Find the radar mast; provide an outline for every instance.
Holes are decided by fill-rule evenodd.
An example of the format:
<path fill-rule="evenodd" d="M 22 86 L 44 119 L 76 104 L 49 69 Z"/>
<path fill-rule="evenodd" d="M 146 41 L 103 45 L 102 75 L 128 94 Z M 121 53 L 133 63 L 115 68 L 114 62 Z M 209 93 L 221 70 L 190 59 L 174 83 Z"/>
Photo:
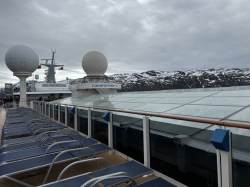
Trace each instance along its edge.
<path fill-rule="evenodd" d="M 45 80 L 46 83 L 56 83 L 55 74 L 55 67 L 61 67 L 65 65 L 61 65 L 57 64 L 56 66 L 54 55 L 55 57 L 56 50 L 51 50 L 52 56 L 52 58 L 50 59 L 40 59 L 43 60 L 47 61 L 43 64 L 40 64 L 47 67 L 48 67 L 48 69 L 45 75 L 46 75 Z M 51 61 L 49 64 L 48 61 L 51 60 Z"/>

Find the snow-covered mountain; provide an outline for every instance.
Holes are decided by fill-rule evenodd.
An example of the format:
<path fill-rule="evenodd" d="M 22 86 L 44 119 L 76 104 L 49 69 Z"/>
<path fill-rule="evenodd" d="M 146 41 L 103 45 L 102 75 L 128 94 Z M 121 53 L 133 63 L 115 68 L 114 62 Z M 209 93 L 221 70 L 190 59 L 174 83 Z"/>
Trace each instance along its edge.
<path fill-rule="evenodd" d="M 233 68 L 229 69 L 225 68 L 221 68 L 219 69 L 203 69 L 199 70 L 177 71 L 173 72 L 157 71 L 153 70 L 145 72 L 139 73 L 127 74 L 129 73 L 119 74 L 115 74 L 110 76 L 111 79 L 118 81 L 122 83 L 122 91 L 142 91 L 157 90 L 174 89 L 197 88 L 220 87 L 237 86 L 246 85 L 250 85 L 250 68 Z"/>
<path fill-rule="evenodd" d="M 220 87 L 237 86 L 246 85 L 250 85 L 250 68 L 230 68 L 232 69 L 224 68 L 219 69 L 206 69 L 196 70 L 180 71 L 168 72 L 164 71 L 152 70 L 146 72 L 138 73 L 132 73 L 114 74 L 109 76 L 109 79 L 122 84 L 121 92 L 134 91 L 142 91 L 157 90 L 174 89 L 197 88 Z M 70 79 L 68 80 L 75 83 L 80 81 L 80 79 Z M 32 83 L 32 81 L 27 81 L 27 89 Z M 15 83 L 17 84 L 13 84 L 13 88 L 15 87 L 19 87 L 19 83 Z M 68 81 L 62 80 L 57 82 L 65 83 Z"/>

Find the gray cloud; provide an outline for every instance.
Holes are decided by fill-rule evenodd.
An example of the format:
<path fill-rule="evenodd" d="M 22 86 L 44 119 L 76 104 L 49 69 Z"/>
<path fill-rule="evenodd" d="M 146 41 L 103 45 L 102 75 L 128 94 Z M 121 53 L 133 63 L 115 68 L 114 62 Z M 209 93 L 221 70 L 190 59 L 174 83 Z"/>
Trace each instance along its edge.
<path fill-rule="evenodd" d="M 129 72 L 139 72 L 153 69 L 158 70 L 171 71 L 203 68 L 236 67 L 249 67 L 250 53 L 250 14 L 249 10 L 250 2 L 245 0 L 212 0 L 208 1 L 192 0 L 187 1 L 183 0 L 158 1 L 154 0 L 126 0 L 122 1 L 104 0 L 79 1 L 75 0 L 47 0 L 41 1 L 14 0 L 0 2 L 0 57 L 1 68 L 0 81 L 0 88 L 7 81 L 16 82 L 17 78 L 13 77 L 5 65 L 4 58 L 5 53 L 12 45 L 21 44 L 29 46 L 35 50 L 41 59 L 51 57 L 50 48 L 57 48 L 56 62 L 65 65 L 65 71 L 57 71 L 57 80 L 68 77 L 77 78 L 85 76 L 81 63 L 82 57 L 88 52 L 94 50 L 102 52 L 107 58 L 109 63 L 107 74 Z M 38 70 L 33 74 L 39 74 L 42 80 L 43 70 Z"/>

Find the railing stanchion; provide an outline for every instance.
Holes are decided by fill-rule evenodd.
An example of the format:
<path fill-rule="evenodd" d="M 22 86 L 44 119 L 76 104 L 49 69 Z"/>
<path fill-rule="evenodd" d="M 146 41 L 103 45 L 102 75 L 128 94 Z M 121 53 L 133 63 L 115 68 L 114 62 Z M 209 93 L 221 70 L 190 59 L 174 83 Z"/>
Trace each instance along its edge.
<path fill-rule="evenodd" d="M 92 136 L 91 130 L 92 132 L 91 126 L 92 128 L 91 123 L 91 115 L 92 117 L 91 113 L 91 109 L 89 107 L 88 112 L 88 137 L 91 138 Z"/>
<path fill-rule="evenodd" d="M 44 102 L 44 114 L 46 117 L 47 107 L 47 103 Z"/>
<path fill-rule="evenodd" d="M 55 113 L 55 105 L 52 105 L 53 110 L 52 111 L 53 115 L 53 119 L 54 119 Z"/>
<path fill-rule="evenodd" d="M 217 162 L 217 169 L 218 183 L 218 187 L 223 187 L 220 185 L 222 185 L 221 170 L 221 163 L 220 154 L 220 150 L 216 150 Z"/>
<path fill-rule="evenodd" d="M 58 120 L 56 121 L 61 122 L 60 118 L 61 120 L 61 105 L 58 105 Z"/>
<path fill-rule="evenodd" d="M 73 106 L 75 107 L 74 120 L 74 129 L 77 130 L 78 130 L 77 127 L 77 119 L 78 113 L 77 106 Z"/>
<path fill-rule="evenodd" d="M 113 149 L 113 113 L 111 112 L 109 112 L 110 118 L 110 122 L 108 124 L 108 139 L 109 147 Z M 109 151 L 109 154 L 113 154 L 113 151 Z"/>
<path fill-rule="evenodd" d="M 65 125 L 68 126 L 68 108 L 66 104 L 65 107 Z"/>
<path fill-rule="evenodd" d="M 143 146 L 144 150 L 143 148 L 144 158 L 144 164 L 146 167 L 150 167 L 150 136 L 149 117 L 145 116 L 143 118 Z"/>
<path fill-rule="evenodd" d="M 50 110 L 51 104 L 49 104 L 48 107 L 48 115 L 51 119 Z"/>

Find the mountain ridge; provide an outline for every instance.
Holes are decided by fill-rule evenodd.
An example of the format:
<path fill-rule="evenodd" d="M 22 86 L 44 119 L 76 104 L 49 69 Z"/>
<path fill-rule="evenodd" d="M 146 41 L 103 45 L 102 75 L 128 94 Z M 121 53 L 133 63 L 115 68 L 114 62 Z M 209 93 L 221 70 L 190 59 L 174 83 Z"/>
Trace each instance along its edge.
<path fill-rule="evenodd" d="M 209 69 L 196 69 L 184 71 L 172 71 L 172 72 L 156 70 L 151 70 L 139 73 L 127 73 L 108 75 L 109 79 L 122 84 L 122 88 L 119 92 L 144 91 L 158 90 L 177 89 L 201 88 L 222 87 L 237 86 L 241 86 L 250 85 L 250 68 L 211 68 Z M 81 78 L 76 79 L 68 79 L 71 81 L 78 82 Z M 27 88 L 31 85 L 33 81 L 27 81 Z M 19 87 L 19 83 L 15 83 L 12 87 Z M 68 81 L 62 80 L 57 82 L 65 83 Z M 1 93 L 5 90 L 1 89 L 0 91 Z M 43 80 L 38 82 L 44 82 Z"/>

